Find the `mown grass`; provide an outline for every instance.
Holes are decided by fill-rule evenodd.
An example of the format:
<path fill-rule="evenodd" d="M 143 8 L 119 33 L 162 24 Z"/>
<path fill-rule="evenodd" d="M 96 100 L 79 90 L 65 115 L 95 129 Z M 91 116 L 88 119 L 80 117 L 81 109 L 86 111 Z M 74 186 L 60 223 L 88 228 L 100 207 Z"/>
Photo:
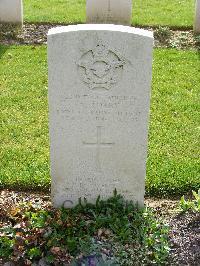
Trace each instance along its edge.
<path fill-rule="evenodd" d="M 154 65 L 149 144 L 149 155 L 147 167 L 146 194 L 153 196 L 161 196 L 182 194 L 193 189 L 200 187 L 200 167 L 199 144 L 200 137 L 199 96 L 200 72 L 200 55 L 195 51 L 179 51 L 171 49 L 156 49 L 154 53 Z M 17 188 L 43 190 L 50 187 L 49 160 L 48 119 L 47 94 L 47 77 L 46 46 L 35 47 L 31 46 L 12 46 L 10 47 L 1 47 L 0 58 L 0 89 L 1 121 L 0 134 L 1 138 L 0 149 L 0 188 Z"/>
<path fill-rule="evenodd" d="M 132 25 L 156 25 L 181 26 L 193 26 L 194 8 L 194 2 L 196 1 L 190 0 L 147 0 L 133 0 L 133 12 Z M 85 11 L 86 4 L 86 0 L 33 0 L 24 0 L 24 7 L 25 21 L 32 22 L 55 22 L 76 23 L 85 22 L 86 18 Z"/>
<path fill-rule="evenodd" d="M 4 46 L 4 53 L 0 59 L 0 88 L 1 122 L 0 133 L 1 139 L 0 158 L 0 186 L 8 185 L 10 188 L 15 187 L 31 188 L 40 186 L 45 187 L 49 184 L 49 159 L 47 105 L 47 75 L 46 52 L 46 47 L 12 47 L 6 51 Z"/>
<path fill-rule="evenodd" d="M 200 108 L 199 100 L 200 92 L 200 53 L 193 51 L 182 51 L 162 49 L 157 49 L 154 55 L 153 86 L 152 91 L 151 118 L 149 140 L 149 157 L 147 171 L 147 194 L 156 195 L 182 194 L 190 190 L 200 187 L 200 152 L 199 148 L 200 144 L 200 118 L 199 114 Z"/>

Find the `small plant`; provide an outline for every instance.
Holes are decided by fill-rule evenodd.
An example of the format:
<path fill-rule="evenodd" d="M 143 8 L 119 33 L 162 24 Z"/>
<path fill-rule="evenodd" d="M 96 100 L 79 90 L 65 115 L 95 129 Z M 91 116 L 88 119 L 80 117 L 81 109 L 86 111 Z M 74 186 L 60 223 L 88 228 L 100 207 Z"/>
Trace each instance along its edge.
<path fill-rule="evenodd" d="M 15 39 L 17 39 L 17 35 L 20 33 L 20 29 L 19 25 L 11 24 L 1 24 L 0 22 L 0 40 L 9 39 L 17 40 Z"/>
<path fill-rule="evenodd" d="M 9 239 L 8 237 L 2 236 L 0 238 L 0 258 L 6 258 L 6 259 L 10 257 L 13 251 L 13 248 L 14 240 Z"/>
<path fill-rule="evenodd" d="M 31 249 L 30 249 L 28 253 L 29 258 L 31 259 L 38 258 L 41 254 L 41 252 L 39 248 L 35 247 Z"/>
<path fill-rule="evenodd" d="M 186 200 L 184 196 L 182 196 L 179 204 L 180 208 L 182 212 L 186 212 L 190 210 L 197 212 L 200 212 L 200 189 L 199 189 L 197 194 L 195 191 L 192 191 L 194 199 L 192 200 Z"/>
<path fill-rule="evenodd" d="M 102 200 L 98 197 L 95 204 L 90 204 L 86 200 L 82 201 L 73 209 L 64 209 L 66 208 L 43 210 L 32 204 L 20 204 L 8 213 L 9 219 L 13 222 L 8 226 L 0 228 L 0 254 L 3 259 L 12 259 L 17 263 L 28 260 L 34 263 L 41 259 L 53 264 L 65 262 L 75 265 L 79 265 L 80 261 L 84 265 L 135 265 L 134 263 L 145 265 L 149 265 L 150 262 L 159 265 L 164 264 L 167 260 L 169 251 L 168 234 L 168 227 L 156 219 L 152 211 L 147 208 L 140 209 L 131 202 L 127 201 L 115 191 L 113 196 L 106 201 Z"/>
<path fill-rule="evenodd" d="M 164 43 L 168 43 L 170 38 L 172 34 L 171 30 L 167 27 L 164 27 L 160 26 L 155 30 L 154 35 L 160 42 Z"/>
<path fill-rule="evenodd" d="M 198 34 L 194 36 L 194 39 L 197 46 L 199 46 L 200 49 L 200 34 Z"/>

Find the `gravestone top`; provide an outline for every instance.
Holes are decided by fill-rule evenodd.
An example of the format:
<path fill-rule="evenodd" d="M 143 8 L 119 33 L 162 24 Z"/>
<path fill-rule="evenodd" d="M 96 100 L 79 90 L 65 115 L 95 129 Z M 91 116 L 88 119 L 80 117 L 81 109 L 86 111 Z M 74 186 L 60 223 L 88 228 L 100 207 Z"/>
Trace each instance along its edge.
<path fill-rule="evenodd" d="M 108 24 L 112 23 L 114 24 L 129 25 L 131 24 L 132 12 L 132 0 L 87 0 L 86 3 L 86 11 L 87 23 L 104 23 Z"/>
<path fill-rule="evenodd" d="M 22 0 L 0 0 L 0 22 L 19 24 L 23 24 L 23 7 Z"/>
<path fill-rule="evenodd" d="M 128 33 L 145 37 L 148 37 L 153 39 L 153 32 L 146 30 L 138 28 L 120 25 L 104 24 L 78 24 L 80 25 L 75 25 L 63 26 L 52 28 L 48 31 L 48 35 L 50 36 L 56 34 L 63 34 L 68 32 L 85 31 L 108 31 L 115 32 Z"/>
<path fill-rule="evenodd" d="M 88 202 L 95 202 L 99 195 L 104 199 L 112 196 L 115 189 L 128 200 L 132 200 L 142 206 L 144 202 L 144 189 L 146 169 L 148 121 L 149 116 L 150 92 L 152 65 L 153 34 L 149 31 L 122 26 L 108 24 L 96 25 L 76 25 L 51 29 L 48 34 L 49 110 L 50 136 L 50 153 L 52 185 L 52 199 L 55 207 L 65 206 L 72 207 L 77 204 L 79 198 L 87 198 Z"/>

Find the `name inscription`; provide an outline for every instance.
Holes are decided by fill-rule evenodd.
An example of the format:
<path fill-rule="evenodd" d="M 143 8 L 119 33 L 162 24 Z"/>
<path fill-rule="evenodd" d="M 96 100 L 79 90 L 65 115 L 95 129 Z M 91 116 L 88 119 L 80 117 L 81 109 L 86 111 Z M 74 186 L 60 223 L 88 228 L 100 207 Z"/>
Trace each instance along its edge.
<path fill-rule="evenodd" d="M 137 120 L 139 115 L 140 115 L 140 111 L 136 103 L 137 99 L 135 96 L 119 95 L 114 95 L 108 96 L 102 95 L 98 95 L 82 94 L 84 95 L 76 94 L 70 94 L 64 97 L 63 97 L 60 103 L 60 106 L 56 109 L 57 115 L 62 116 L 63 119 L 68 120 L 95 121 L 93 120 L 100 121 L 127 122 Z"/>

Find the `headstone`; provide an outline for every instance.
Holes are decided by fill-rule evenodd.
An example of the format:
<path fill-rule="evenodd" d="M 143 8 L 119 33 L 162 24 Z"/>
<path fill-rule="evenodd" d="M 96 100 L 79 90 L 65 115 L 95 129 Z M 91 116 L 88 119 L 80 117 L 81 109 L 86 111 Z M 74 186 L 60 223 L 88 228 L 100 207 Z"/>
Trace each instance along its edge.
<path fill-rule="evenodd" d="M 22 24 L 23 22 L 23 7 L 22 0 L 0 0 L 0 23 L 4 22 L 7 23 L 11 23 Z"/>
<path fill-rule="evenodd" d="M 104 199 L 112 196 L 115 189 L 127 199 L 136 202 L 141 206 L 143 205 L 147 149 L 147 141 L 151 78 L 152 74 L 152 58 L 153 34 L 148 31 L 124 26 L 88 24 L 54 28 L 49 31 L 48 36 L 49 98 L 50 126 L 50 142 L 52 189 L 52 199 L 55 207 L 63 206 L 71 207 L 77 204 L 79 198 L 86 198 L 90 202 L 94 202 L 99 195 Z"/>
<path fill-rule="evenodd" d="M 129 25 L 131 24 L 132 10 L 132 0 L 87 0 L 86 3 L 86 9 L 87 23 L 109 23 L 114 24 Z"/>
<path fill-rule="evenodd" d="M 196 6 L 195 17 L 194 28 L 194 32 L 196 33 L 200 33 L 200 0 L 196 0 Z"/>

